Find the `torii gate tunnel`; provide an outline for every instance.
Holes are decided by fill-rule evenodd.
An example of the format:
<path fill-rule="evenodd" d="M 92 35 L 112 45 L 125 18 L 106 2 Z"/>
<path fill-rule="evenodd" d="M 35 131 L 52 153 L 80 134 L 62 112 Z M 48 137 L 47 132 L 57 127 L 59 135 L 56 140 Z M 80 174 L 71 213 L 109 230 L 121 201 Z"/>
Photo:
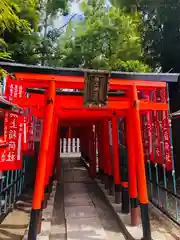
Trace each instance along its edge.
<path fill-rule="evenodd" d="M 169 109 L 168 106 L 167 82 L 178 82 L 178 74 L 146 74 L 113 72 L 107 76 L 107 72 L 64 68 L 57 69 L 0 62 L 0 66 L 13 75 L 8 75 L 15 81 L 20 83 L 26 90 L 29 94 L 29 98 L 16 100 L 16 104 L 23 108 L 31 108 L 34 115 L 38 118 L 43 119 L 43 129 L 41 138 L 40 147 L 32 207 L 28 238 L 30 240 L 35 240 L 37 235 L 43 207 L 45 207 L 48 194 L 51 188 L 54 175 L 59 180 L 61 163 L 60 156 L 60 147 L 61 129 L 64 127 L 71 127 L 72 131 L 72 135 L 80 138 L 81 157 L 87 161 L 89 165 L 88 170 L 89 174 L 93 179 L 98 174 L 101 179 L 109 190 L 109 194 L 114 194 L 115 203 L 120 203 L 120 190 L 122 194 L 122 211 L 125 213 L 129 212 L 129 198 L 131 207 L 131 221 L 132 225 L 137 225 L 137 210 L 140 203 L 142 225 L 143 227 L 143 239 L 150 240 L 151 236 L 150 224 L 148 210 L 148 198 L 145 169 L 146 151 L 143 141 L 145 141 L 142 132 L 142 116 L 148 117 L 148 113 L 152 111 L 158 111 L 168 114 Z M 93 76 L 99 76 L 108 78 L 109 86 L 104 84 L 104 94 L 99 92 L 99 86 L 92 87 L 94 91 L 92 95 L 88 95 L 89 88 L 85 90 L 87 73 L 88 73 L 88 80 Z M 122 153 L 118 140 L 122 146 L 127 144 L 128 161 L 123 163 L 120 157 Z M 124 136 L 118 139 L 118 124 L 121 124 Z M 92 96 L 99 96 L 99 105 L 92 105 L 97 100 Z M 167 167 L 171 168 L 170 155 L 166 162 Z M 61 91 L 64 89 L 73 89 L 73 92 Z M 98 161 L 96 161 L 96 147 L 98 150 Z M 148 137 L 149 128 L 147 124 L 146 128 Z M 91 105 L 84 104 L 91 101 Z M 107 99 L 105 95 L 109 95 Z"/>

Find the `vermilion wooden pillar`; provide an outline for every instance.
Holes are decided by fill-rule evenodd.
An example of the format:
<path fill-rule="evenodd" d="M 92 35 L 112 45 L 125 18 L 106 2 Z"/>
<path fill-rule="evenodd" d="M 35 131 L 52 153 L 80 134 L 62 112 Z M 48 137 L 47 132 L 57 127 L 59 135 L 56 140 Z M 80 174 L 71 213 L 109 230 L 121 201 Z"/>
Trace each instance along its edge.
<path fill-rule="evenodd" d="M 96 127 L 97 141 L 98 155 L 98 174 L 100 179 L 101 179 L 102 171 L 102 165 L 101 161 L 102 157 L 101 158 L 100 143 L 100 129 L 99 122 L 96 123 Z"/>
<path fill-rule="evenodd" d="M 56 140 L 57 122 L 58 121 L 55 117 L 55 115 L 54 115 L 52 124 L 51 129 L 50 139 L 49 143 L 48 154 L 46 165 L 46 173 L 44 183 L 45 187 L 45 191 L 42 198 L 44 204 L 43 206 L 45 209 L 47 205 L 47 201 L 51 190 L 52 176 L 52 167 L 54 164 L 54 153 L 55 149 L 54 147 Z"/>
<path fill-rule="evenodd" d="M 120 192 L 121 188 L 120 181 L 120 173 L 119 158 L 119 154 L 118 137 L 118 127 L 116 114 L 114 111 L 112 118 L 112 134 L 113 152 L 113 169 L 114 175 L 115 193 L 115 203 L 119 204 L 120 202 Z"/>
<path fill-rule="evenodd" d="M 88 156 L 89 158 L 88 154 L 89 156 L 89 129 L 87 125 L 86 129 L 86 133 L 85 135 L 85 130 L 84 128 L 83 135 L 84 140 L 85 154 L 85 160 L 89 161 Z"/>
<path fill-rule="evenodd" d="M 88 133 L 87 128 L 86 126 L 86 130 L 84 126 L 82 128 L 81 126 L 80 135 L 80 143 L 81 153 L 83 160 L 87 160 L 88 154 Z"/>
<path fill-rule="evenodd" d="M 96 137 L 95 130 L 96 132 L 95 127 L 95 125 L 93 125 L 93 127 L 92 131 L 93 129 L 92 134 L 92 160 L 93 158 L 92 167 L 92 172 L 93 178 L 96 177 L 97 172 L 96 171 Z"/>
<path fill-rule="evenodd" d="M 54 174 L 55 164 L 55 152 L 56 148 L 57 134 L 58 123 L 58 119 L 55 117 L 53 130 L 52 145 L 51 153 L 50 158 L 49 172 L 48 174 L 50 185 L 51 188 L 52 186 L 53 178 Z"/>
<path fill-rule="evenodd" d="M 87 132 L 87 160 L 89 165 L 88 172 L 90 176 L 91 174 L 90 170 L 91 172 L 91 163 L 92 165 L 91 160 L 92 162 L 91 157 L 91 149 L 92 151 L 91 146 L 91 138 L 92 134 L 91 136 L 91 131 L 90 127 L 88 127 Z"/>
<path fill-rule="evenodd" d="M 81 158 L 84 159 L 84 144 L 82 132 L 82 129 L 80 129 L 80 148 Z"/>
<path fill-rule="evenodd" d="M 55 160 L 56 168 L 56 180 L 59 181 L 60 181 L 61 177 L 61 164 L 60 149 L 60 136 L 61 138 L 60 133 L 60 123 L 58 123 L 57 135 L 56 146 Z"/>
<path fill-rule="evenodd" d="M 98 168 L 97 154 L 97 126 L 95 122 L 94 129 L 94 148 L 95 160 L 95 164 L 94 168 L 95 166 L 96 178 L 98 173 L 97 166 Z"/>
<path fill-rule="evenodd" d="M 119 118 L 118 129 L 119 129 L 121 133 L 119 136 L 119 145 L 120 153 L 121 153 L 119 158 L 120 160 L 120 167 L 121 185 L 121 196 L 122 200 L 121 209 L 122 213 L 127 214 L 129 214 L 130 210 L 130 202 L 128 184 L 128 163 L 127 148 L 126 133 L 125 128 L 126 130 L 126 123 L 125 118 L 121 118 L 120 120 Z"/>
<path fill-rule="evenodd" d="M 110 148 L 109 147 L 109 139 L 108 137 L 109 133 L 108 124 L 108 120 L 106 117 L 103 121 L 103 131 L 102 131 L 104 142 L 104 149 L 103 147 L 104 155 L 104 160 L 103 158 L 104 164 L 104 175 L 105 189 L 108 189 L 109 185 L 109 180 L 108 176 L 109 172 L 109 162 L 108 164 L 109 158 L 108 160 Z"/>
<path fill-rule="evenodd" d="M 103 123 L 102 120 L 99 124 L 99 143 L 100 159 L 100 171 L 101 183 L 104 183 L 104 135 L 103 131 L 104 131 Z"/>
<path fill-rule="evenodd" d="M 133 131 L 135 138 L 134 145 L 136 160 L 137 179 L 138 187 L 138 193 L 141 210 L 141 215 L 143 231 L 143 239 L 146 240 L 151 240 L 151 235 L 150 224 L 148 208 L 148 198 L 147 187 L 145 171 L 144 154 L 142 139 L 141 132 L 140 116 L 139 109 L 139 103 L 136 86 L 134 85 L 133 85 L 131 90 L 131 96 L 132 106 L 131 115 L 133 126 Z"/>
<path fill-rule="evenodd" d="M 89 131 L 89 173 L 92 178 L 94 178 L 96 175 L 96 159 L 95 144 L 95 134 L 93 125 L 91 125 Z"/>
<path fill-rule="evenodd" d="M 108 183 L 109 195 L 112 195 L 113 193 L 113 174 L 112 167 L 111 158 L 110 143 L 109 127 L 109 120 L 107 117 L 106 122 L 106 141 L 107 139 L 106 148 L 106 152 L 107 162 L 108 178 Z"/>
<path fill-rule="evenodd" d="M 109 146 L 110 150 L 109 155 L 109 171 L 110 169 L 109 178 L 109 185 L 110 183 L 109 190 L 109 195 L 114 195 L 114 179 L 113 174 L 114 176 L 113 167 L 113 150 L 112 135 L 112 119 L 109 119 L 108 123 L 109 127 L 108 125 L 108 130 Z"/>
<path fill-rule="evenodd" d="M 38 162 L 34 192 L 32 207 L 28 236 L 28 240 L 36 240 L 37 236 L 37 228 L 39 220 L 39 218 L 42 206 L 42 198 L 44 190 L 44 182 L 46 171 L 46 166 L 47 156 L 50 138 L 52 122 L 53 118 L 54 109 L 54 105 L 56 93 L 56 85 L 55 81 L 50 81 L 49 84 L 46 105 L 45 104 L 44 119 L 43 128 L 41 142 L 40 146 L 40 150 Z"/>
<path fill-rule="evenodd" d="M 134 146 L 135 148 L 135 143 L 136 139 L 134 135 L 133 126 L 132 115 L 131 110 L 129 110 L 127 115 L 126 122 L 127 120 L 126 129 L 126 134 L 128 153 L 128 166 L 129 184 L 129 191 L 131 206 L 131 225 L 133 225 L 134 226 L 139 224 L 139 213 L 137 197 L 137 181 L 136 170 L 135 155 L 135 151 Z"/>
<path fill-rule="evenodd" d="M 46 167 L 46 179 L 45 183 L 46 185 L 48 184 L 50 179 L 49 179 L 51 175 L 51 167 L 54 162 L 54 157 L 53 159 L 54 151 L 54 145 L 56 141 L 57 124 L 58 120 L 54 116 L 52 125 L 50 139 L 48 153 L 48 157 Z"/>
<path fill-rule="evenodd" d="M 92 126 L 88 126 L 87 131 L 87 149 L 88 147 L 87 154 L 87 159 L 89 164 L 89 168 L 88 170 L 90 177 L 92 173 L 91 170 L 92 172 Z"/>

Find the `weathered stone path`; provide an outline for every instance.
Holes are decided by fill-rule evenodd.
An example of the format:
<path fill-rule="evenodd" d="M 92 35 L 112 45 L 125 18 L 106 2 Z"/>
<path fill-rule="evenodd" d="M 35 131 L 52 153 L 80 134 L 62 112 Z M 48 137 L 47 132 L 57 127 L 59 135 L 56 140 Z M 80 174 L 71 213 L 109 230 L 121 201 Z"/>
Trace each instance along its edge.
<path fill-rule="evenodd" d="M 101 240 L 123 240 L 125 239 L 122 234 L 120 228 L 113 215 L 113 214 L 104 201 L 102 194 L 99 190 L 98 186 L 90 179 L 86 170 L 82 165 L 78 159 L 73 159 L 65 158 L 62 171 L 62 183 L 57 186 L 52 222 L 50 240 L 88 240 L 92 239 Z"/>

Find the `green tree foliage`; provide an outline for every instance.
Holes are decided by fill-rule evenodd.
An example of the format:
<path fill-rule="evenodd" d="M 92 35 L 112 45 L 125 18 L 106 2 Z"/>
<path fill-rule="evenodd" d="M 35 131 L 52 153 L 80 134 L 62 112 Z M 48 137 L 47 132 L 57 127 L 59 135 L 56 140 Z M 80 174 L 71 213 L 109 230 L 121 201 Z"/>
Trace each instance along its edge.
<path fill-rule="evenodd" d="M 1 0 L 0 9 L 0 51 L 0 57 L 3 58 L 10 57 L 10 54 L 6 52 L 7 44 L 5 40 L 4 41 L 4 36 L 5 32 L 9 31 L 10 32 L 14 30 L 19 31 L 19 32 L 25 30 L 28 32 L 30 31 L 30 26 L 29 22 L 24 19 L 21 18 L 17 15 L 20 13 L 20 9 L 19 5 L 15 2 L 10 0 L 11 1 L 5 0 Z"/>
<path fill-rule="evenodd" d="M 29 19 L 24 19 L 23 15 L 22 13 L 26 11 L 26 6 L 22 12 L 22 5 L 29 6 L 29 9 L 33 9 L 35 4 L 35 0 L 16 1 L 10 0 L 1 0 L 0 7 L 0 58 L 3 59 L 11 58 L 11 51 L 8 51 L 8 42 L 6 38 L 7 35 L 8 37 L 8 33 L 14 32 L 18 33 L 25 32 L 26 34 L 30 34 L 31 32 L 31 23 L 27 20 Z M 0 74 L 2 74 L 5 72 L 0 69 Z"/>
<path fill-rule="evenodd" d="M 7 23 L 4 27 L 0 25 L 1 30 L 0 35 L 2 39 L 2 44 L 5 51 L 2 53 L 9 55 L 17 62 L 32 64 L 40 63 L 43 65 L 74 67 L 96 68 L 101 69 L 129 71 L 150 71 L 150 69 L 144 62 L 144 52 L 142 46 L 142 35 L 140 30 L 141 18 L 141 14 L 125 12 L 122 8 L 111 7 L 107 7 L 104 0 L 91 0 L 83 1 L 81 5 L 81 9 L 83 13 L 83 17 L 76 22 L 72 22 L 73 15 L 67 24 L 60 23 L 58 28 L 54 29 L 53 22 L 58 16 L 68 14 L 68 0 L 16 0 L 16 8 L 10 5 L 14 15 L 14 19 Z M 14 27 L 12 22 L 14 22 Z"/>
<path fill-rule="evenodd" d="M 16 2 L 9 0 L 1 0 L 0 9 L 0 31 L 2 34 L 5 30 L 9 30 L 10 31 L 15 28 L 19 30 L 20 30 L 23 28 L 29 29 L 29 23 L 25 20 L 20 18 L 18 15 L 20 13 L 20 9 L 18 4 Z"/>
<path fill-rule="evenodd" d="M 55 63 L 68 67 L 74 67 L 93 68 L 113 70 L 136 71 L 150 71 L 147 65 L 143 64 L 143 51 L 141 41 L 141 35 L 138 29 L 140 21 L 140 14 L 130 14 L 126 13 L 121 9 L 117 9 L 114 7 L 107 7 L 103 0 L 89 0 L 86 4 L 85 0 L 81 5 L 84 17 L 84 18 L 75 25 L 71 25 L 66 29 L 66 33 L 61 37 L 59 45 L 54 59 L 58 59 L 58 55 L 62 57 Z"/>
<path fill-rule="evenodd" d="M 53 40 L 55 29 L 52 29 L 52 21 L 58 14 L 67 13 L 68 9 L 67 0 L 19 0 L 13 1 L 2 0 L 5 4 L 0 6 L 2 14 L 0 14 L 0 19 L 4 19 L 0 24 L 0 45 L 1 49 L 0 58 L 2 54 L 4 57 L 11 56 L 11 58 L 17 62 L 25 63 L 30 64 L 44 63 L 45 59 L 49 56 L 46 54 L 51 52 L 53 48 Z"/>
<path fill-rule="evenodd" d="M 180 14 L 179 16 L 180 8 L 180 0 L 161 0 L 157 1 L 145 0 L 121 0 L 117 1 L 115 0 L 111 0 L 111 3 L 116 7 L 124 7 L 128 12 L 137 11 L 141 12 L 142 16 L 142 26 L 144 31 L 143 44 L 145 51 L 147 61 L 150 65 L 154 67 L 158 66 L 158 65 L 162 67 L 162 71 L 167 72 L 167 71 L 176 72 L 180 72 L 179 58 L 180 54 L 180 47 L 179 43 L 180 35 Z"/>
<path fill-rule="evenodd" d="M 59 37 L 59 32 L 58 34 L 57 29 L 51 28 L 52 22 L 52 20 L 56 18 L 59 14 L 66 15 L 68 14 L 68 0 L 41 0 L 40 2 L 41 16 L 41 20 L 39 26 L 41 30 L 43 35 L 41 45 L 42 43 L 42 52 L 41 59 L 41 63 L 43 66 L 50 57 L 51 60 L 50 54 L 52 54 L 53 45 L 53 41 L 56 40 L 57 37 Z"/>
<path fill-rule="evenodd" d="M 2 6 L 3 11 L 1 11 L 0 18 L 4 19 L 3 20 L 0 25 L 0 35 L 3 40 L 5 44 L 3 47 L 1 44 L 1 55 L 7 57 L 7 56 L 12 58 L 16 60 L 16 52 L 23 53 L 21 50 L 21 43 L 22 39 L 26 40 L 29 39 L 33 31 L 37 29 L 38 15 L 36 12 L 37 6 L 37 1 L 35 0 L 29 0 L 21 1 L 23 0 L 18 0 L 16 1 L 7 1 L 7 3 Z M 7 19 L 6 17 L 7 14 Z"/>
<path fill-rule="evenodd" d="M 145 47 L 147 52 L 151 53 L 149 57 L 159 63 L 162 67 L 163 71 L 180 72 L 179 60 L 180 52 L 180 47 L 179 43 L 180 37 L 180 18 L 179 14 L 180 10 L 180 1 L 171 0 L 165 1 L 166 0 L 161 0 L 160 3 L 155 6 L 149 5 L 151 12 L 150 17 L 147 22 L 147 30 L 145 36 Z M 153 15 L 156 16 L 157 17 L 153 17 Z"/>

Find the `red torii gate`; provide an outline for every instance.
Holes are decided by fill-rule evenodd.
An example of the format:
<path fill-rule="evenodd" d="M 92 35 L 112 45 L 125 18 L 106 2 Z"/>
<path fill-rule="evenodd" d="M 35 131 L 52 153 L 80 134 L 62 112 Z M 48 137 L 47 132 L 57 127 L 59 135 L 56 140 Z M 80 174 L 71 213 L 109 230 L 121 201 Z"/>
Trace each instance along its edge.
<path fill-rule="evenodd" d="M 102 144 L 101 133 L 107 130 L 107 118 L 112 119 L 112 132 L 114 157 L 113 162 L 114 173 L 110 173 L 114 175 L 115 193 L 115 200 L 118 204 L 118 194 L 121 183 L 119 167 L 119 157 L 117 129 L 117 116 L 126 116 L 128 125 L 127 132 L 129 172 L 129 192 L 132 204 L 131 215 L 136 214 L 137 207 L 137 203 L 136 199 L 138 198 L 141 206 L 141 213 L 144 239 L 150 240 L 151 238 L 148 210 L 148 201 L 144 161 L 144 157 L 141 133 L 140 115 L 140 111 L 155 110 L 168 110 L 168 103 L 157 103 L 143 100 L 138 98 L 138 91 L 141 90 L 149 91 L 155 88 L 166 89 L 166 81 L 178 82 L 178 74 L 147 74 L 121 73 L 115 72 L 111 73 L 109 91 L 116 90 L 125 92 L 124 96 L 109 96 L 107 107 L 90 109 L 83 106 L 83 97 L 78 95 L 78 91 L 74 97 L 71 93 L 65 95 L 61 92 L 57 92 L 56 89 L 73 89 L 84 90 L 84 73 L 87 70 L 61 69 L 45 68 L 41 67 L 7 63 L 0 62 L 0 66 L 4 68 L 10 73 L 14 73 L 16 81 L 22 82 L 23 86 L 28 89 L 33 88 L 34 90 L 30 92 L 30 98 L 25 101 L 18 100 L 17 104 L 22 107 L 31 107 L 35 115 L 39 118 L 44 118 L 43 130 L 40 148 L 33 201 L 32 208 L 28 240 L 36 240 L 38 223 L 41 216 L 42 204 L 44 197 L 52 180 L 54 160 L 58 171 L 60 160 L 59 158 L 60 154 L 59 146 L 60 136 L 59 127 L 67 124 L 67 120 L 72 124 L 78 120 L 99 123 L 99 121 L 104 121 L 104 130 L 98 124 L 99 134 L 99 142 L 101 150 Z M 101 157 L 99 161 L 102 172 L 110 170 L 109 162 L 105 163 L 105 159 Z M 90 174 L 94 178 L 95 162 L 90 161 Z M 94 138 L 91 128 L 90 133 L 92 152 L 94 152 L 93 146 Z M 48 159 L 48 149 L 51 149 L 50 156 Z M 43 93 L 36 89 L 46 89 Z M 108 144 L 106 136 L 103 144 Z M 55 143 L 57 143 L 56 154 L 55 153 Z M 51 148 L 48 147 L 51 143 Z"/>

